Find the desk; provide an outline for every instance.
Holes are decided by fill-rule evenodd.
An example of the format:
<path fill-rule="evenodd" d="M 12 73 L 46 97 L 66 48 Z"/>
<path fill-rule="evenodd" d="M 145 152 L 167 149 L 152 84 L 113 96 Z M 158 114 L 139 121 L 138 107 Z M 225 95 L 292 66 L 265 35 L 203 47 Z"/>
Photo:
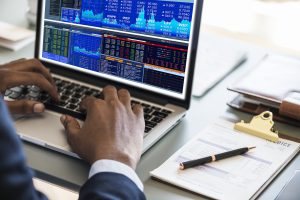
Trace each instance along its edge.
<path fill-rule="evenodd" d="M 178 149 L 182 146 L 192 137 L 208 125 L 213 122 L 221 115 L 229 115 L 247 120 L 251 118 L 249 115 L 229 109 L 226 104 L 233 96 L 226 88 L 255 64 L 264 53 L 271 50 L 265 49 L 244 43 L 239 44 L 250 50 L 250 61 L 235 71 L 210 91 L 202 98 L 192 98 L 191 107 L 185 119 L 167 135 L 142 156 L 141 160 L 137 168 L 137 173 L 143 182 L 145 189 L 145 193 L 148 199 L 153 199 L 157 200 L 162 199 L 166 200 L 183 199 L 206 199 L 205 197 L 199 196 L 153 180 L 149 177 L 149 172 L 160 165 Z M 89 166 L 80 160 L 63 155 L 28 143 L 24 143 L 24 148 L 26 153 L 29 166 L 34 169 L 38 170 L 77 185 L 82 185 L 87 178 Z M 17 24 L 25 24 L 25 13 L 24 9 L 26 5 L 25 0 L 1 0 L 0 19 Z M 265 200 L 274 199 L 286 182 L 296 169 L 300 168 L 300 156 L 298 155 L 270 185 L 262 194 L 259 198 Z M 33 57 L 34 44 L 31 44 L 24 49 L 18 52 L 13 52 L 0 48 L 0 63 L 5 62 L 22 57 Z M 288 132 L 295 136 L 300 130 L 294 127 L 279 124 L 278 129 Z M 11 15 L 12 8 L 19 15 L 15 16 Z M 56 125 L 61 125 L 58 121 Z"/>

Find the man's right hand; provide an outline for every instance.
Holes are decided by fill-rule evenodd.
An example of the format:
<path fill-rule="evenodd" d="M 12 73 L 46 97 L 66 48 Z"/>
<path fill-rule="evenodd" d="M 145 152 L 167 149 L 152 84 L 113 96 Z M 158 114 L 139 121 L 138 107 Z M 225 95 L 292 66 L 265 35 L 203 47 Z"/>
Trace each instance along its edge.
<path fill-rule="evenodd" d="M 131 98 L 129 92 L 123 89 L 117 91 L 115 87 L 108 86 L 103 89 L 104 100 L 91 97 L 87 97 L 82 101 L 81 106 L 87 113 L 86 119 L 84 123 L 81 127 L 77 120 L 69 116 L 62 116 L 61 121 L 64 126 L 65 127 L 68 141 L 74 152 L 91 164 L 98 160 L 105 159 L 115 160 L 123 163 L 135 169 L 141 155 L 144 130 L 145 126 L 142 107 L 139 105 L 135 105 L 132 109 L 131 104 Z"/>

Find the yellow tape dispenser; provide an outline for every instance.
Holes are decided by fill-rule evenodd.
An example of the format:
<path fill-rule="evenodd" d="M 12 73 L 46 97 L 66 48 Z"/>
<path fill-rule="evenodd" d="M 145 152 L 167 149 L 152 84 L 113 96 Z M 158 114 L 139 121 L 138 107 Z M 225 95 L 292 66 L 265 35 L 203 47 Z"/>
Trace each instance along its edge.
<path fill-rule="evenodd" d="M 274 125 L 272 112 L 268 111 L 266 111 L 258 115 L 253 117 L 250 123 L 245 123 L 242 119 L 242 121 L 235 124 L 234 129 L 259 137 L 275 142 L 277 142 L 279 138 L 278 133 L 278 132 L 273 130 L 273 125 Z"/>

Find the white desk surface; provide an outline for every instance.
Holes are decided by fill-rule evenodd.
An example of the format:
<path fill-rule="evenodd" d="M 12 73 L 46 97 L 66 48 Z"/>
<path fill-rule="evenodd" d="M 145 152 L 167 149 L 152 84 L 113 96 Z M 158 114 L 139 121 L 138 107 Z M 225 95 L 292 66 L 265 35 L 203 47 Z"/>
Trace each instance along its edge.
<path fill-rule="evenodd" d="M 163 200 L 186 199 L 205 199 L 207 198 L 150 179 L 149 172 L 161 164 L 178 149 L 182 146 L 194 135 L 211 123 L 221 115 L 231 115 L 245 120 L 250 119 L 249 115 L 229 109 L 226 104 L 234 95 L 227 91 L 226 87 L 232 83 L 254 65 L 265 52 L 272 51 L 264 49 L 245 43 L 237 42 L 237 44 L 250 51 L 248 62 L 236 70 L 211 90 L 203 98 L 192 98 L 191 107 L 187 114 L 186 118 L 148 151 L 142 157 L 137 169 L 137 173 L 143 182 L 145 187 L 145 193 L 148 199 Z M 26 153 L 29 166 L 40 171 L 78 185 L 82 185 L 87 178 L 89 166 L 82 161 L 30 144 L 24 143 L 24 148 Z M 0 10 L 0 20 L 20 25 L 26 25 L 25 12 L 26 0 L 2 0 Z M 274 199 L 286 182 L 296 169 L 300 169 L 300 156 L 298 155 L 268 187 L 259 198 L 267 200 Z M 6 62 L 23 57 L 33 57 L 34 45 L 33 43 L 22 50 L 17 52 L 12 52 L 0 47 L 0 63 Z M 290 133 L 294 136 L 300 137 L 300 129 L 281 124 L 279 124 L 278 129 Z M 58 121 L 56 125 L 61 125 Z"/>

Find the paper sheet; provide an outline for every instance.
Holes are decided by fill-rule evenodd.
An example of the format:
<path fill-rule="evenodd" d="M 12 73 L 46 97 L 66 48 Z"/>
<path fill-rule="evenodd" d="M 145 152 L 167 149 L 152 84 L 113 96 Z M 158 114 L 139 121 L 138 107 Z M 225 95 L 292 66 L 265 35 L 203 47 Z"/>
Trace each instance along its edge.
<path fill-rule="evenodd" d="M 27 38 L 34 37 L 35 33 L 36 32 L 26 29 L 16 26 L 3 22 L 0 21 L 0 38 L 4 39 L 9 41 L 16 42 L 20 40 L 23 40 Z"/>
<path fill-rule="evenodd" d="M 35 32 L 30 30 L 26 29 L 16 26 L 3 22 L 0 21 L 0 46 L 16 51 L 19 50 L 29 44 L 33 42 L 35 38 Z"/>
<path fill-rule="evenodd" d="M 27 45 L 32 43 L 33 41 L 34 43 L 35 38 L 33 37 L 29 37 L 31 38 L 26 38 L 26 39 L 15 42 L 13 42 L 3 39 L 0 38 L 0 46 L 13 50 L 13 51 L 17 51 L 21 49 Z"/>
<path fill-rule="evenodd" d="M 37 189 L 38 190 L 42 192 L 47 196 L 49 200 L 60 200 L 58 199 L 65 200 L 77 200 L 79 196 L 78 197 L 78 193 L 75 192 L 59 186 L 45 181 L 40 179 L 34 178 L 33 180 L 34 184 Z"/>
<path fill-rule="evenodd" d="M 233 123 L 224 120 L 220 120 L 199 134 L 192 140 L 178 151 L 158 168 L 151 172 L 151 175 L 162 180 L 192 191 L 201 194 L 217 199 L 240 200 L 253 198 L 263 185 L 279 171 L 299 150 L 299 143 L 281 139 L 276 143 L 271 142 L 254 136 L 233 130 Z M 256 148 L 243 155 L 238 156 L 200 166 L 185 170 L 179 170 L 179 163 L 185 161 L 203 157 L 235 149 L 250 146 L 256 146 Z"/>

